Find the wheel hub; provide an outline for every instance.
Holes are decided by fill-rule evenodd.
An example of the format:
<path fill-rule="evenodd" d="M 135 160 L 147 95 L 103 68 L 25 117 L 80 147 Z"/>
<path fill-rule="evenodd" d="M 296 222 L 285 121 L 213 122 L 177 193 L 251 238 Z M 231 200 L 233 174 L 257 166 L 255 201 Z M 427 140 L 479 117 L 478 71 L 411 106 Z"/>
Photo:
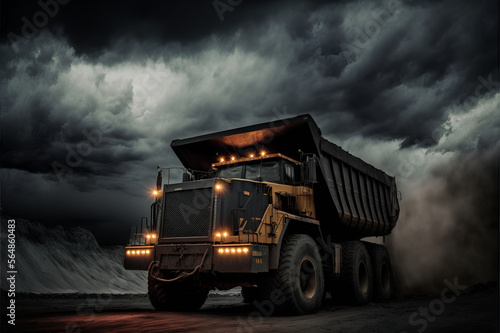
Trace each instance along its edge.
<path fill-rule="evenodd" d="M 359 265 L 358 272 L 359 286 L 362 293 L 365 294 L 368 292 L 368 276 L 367 269 L 365 263 L 361 261 Z"/>
<path fill-rule="evenodd" d="M 316 268 L 313 261 L 310 257 L 307 256 L 302 259 L 300 266 L 299 278 L 300 286 L 302 293 L 306 299 L 310 299 L 314 297 L 316 292 L 317 287 L 317 283 Z"/>

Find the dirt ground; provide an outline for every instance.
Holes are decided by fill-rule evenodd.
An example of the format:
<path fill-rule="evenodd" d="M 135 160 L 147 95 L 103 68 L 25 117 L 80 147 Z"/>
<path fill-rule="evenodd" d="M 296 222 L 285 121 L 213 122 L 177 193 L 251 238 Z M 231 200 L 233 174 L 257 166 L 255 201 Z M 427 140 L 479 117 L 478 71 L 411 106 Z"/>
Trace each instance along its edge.
<path fill-rule="evenodd" d="M 241 295 L 224 295 L 212 294 L 199 312 L 160 312 L 153 309 L 146 295 L 19 295 L 16 300 L 16 326 L 6 326 L 5 314 L 2 315 L 2 331 L 25 332 L 267 332 L 420 332 L 499 332 L 499 310 L 498 283 L 492 283 L 487 285 L 480 285 L 461 292 L 457 292 L 458 296 L 451 292 L 435 298 L 425 297 L 402 297 L 386 303 L 372 303 L 361 307 L 337 305 L 328 297 L 322 310 L 315 314 L 304 316 L 281 317 L 271 316 L 273 304 L 269 302 L 254 305 L 244 304 Z"/>

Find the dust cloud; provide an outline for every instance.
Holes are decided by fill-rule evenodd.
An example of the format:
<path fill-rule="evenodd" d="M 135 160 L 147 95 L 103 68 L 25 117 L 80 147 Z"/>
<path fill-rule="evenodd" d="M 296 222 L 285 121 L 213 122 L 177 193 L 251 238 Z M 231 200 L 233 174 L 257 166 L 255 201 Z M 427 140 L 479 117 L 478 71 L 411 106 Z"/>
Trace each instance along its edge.
<path fill-rule="evenodd" d="M 388 239 L 387 246 L 390 251 L 399 288 L 402 293 L 435 295 L 445 287 L 444 280 L 452 281 L 457 278 L 459 284 L 469 286 L 490 281 L 498 281 L 499 263 L 498 241 L 499 237 L 499 152 L 497 148 L 488 151 L 461 153 L 432 168 L 423 182 L 411 185 L 401 203 L 401 212 L 397 227 Z"/>

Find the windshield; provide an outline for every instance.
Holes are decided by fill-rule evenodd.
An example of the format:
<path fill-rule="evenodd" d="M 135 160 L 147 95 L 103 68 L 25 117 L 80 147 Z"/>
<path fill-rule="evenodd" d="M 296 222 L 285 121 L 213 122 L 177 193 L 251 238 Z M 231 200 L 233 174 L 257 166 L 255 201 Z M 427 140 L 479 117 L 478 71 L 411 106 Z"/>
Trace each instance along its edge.
<path fill-rule="evenodd" d="M 231 166 L 221 169 L 218 174 L 218 177 L 223 178 L 229 179 L 234 178 L 244 178 L 244 179 L 261 181 L 280 182 L 280 165 L 279 161 L 266 161 L 252 164 L 245 165 L 244 176 L 242 177 L 243 173 L 243 165 Z"/>
<path fill-rule="evenodd" d="M 241 165 L 237 166 L 234 166 L 225 168 L 220 170 L 218 176 L 218 177 L 223 178 L 229 179 L 234 178 L 241 178 L 242 176 L 242 172 L 243 166 Z"/>
<path fill-rule="evenodd" d="M 265 181 L 278 182 L 280 181 L 279 166 L 279 161 L 267 161 L 262 163 L 262 169 L 261 167 L 261 163 L 249 165 L 246 166 L 245 179 L 254 180 L 261 180 Z M 258 178 L 261 177 L 261 179 Z"/>

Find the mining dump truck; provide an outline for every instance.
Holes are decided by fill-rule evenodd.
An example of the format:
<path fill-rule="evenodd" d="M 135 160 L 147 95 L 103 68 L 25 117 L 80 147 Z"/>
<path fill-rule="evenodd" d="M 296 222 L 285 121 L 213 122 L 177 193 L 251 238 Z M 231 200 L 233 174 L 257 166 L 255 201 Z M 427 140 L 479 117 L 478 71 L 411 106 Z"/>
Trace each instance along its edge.
<path fill-rule="evenodd" d="M 384 301 L 391 297 L 395 286 L 388 251 L 383 245 L 361 240 L 365 238 L 385 240 L 395 226 L 399 215 L 399 207 L 395 178 L 355 157 L 322 137 L 320 130 L 310 114 L 296 117 L 179 140 L 172 140 L 171 147 L 183 165 L 182 183 L 171 183 L 163 178 L 165 169 L 159 169 L 157 181 L 158 194 L 151 208 L 151 217 L 141 241 L 125 246 L 125 269 L 148 270 L 148 293 L 152 305 L 158 310 L 197 310 L 203 305 L 211 289 L 225 290 L 241 285 L 244 301 L 272 305 L 273 313 L 296 314 L 313 313 L 319 309 L 327 292 L 335 299 L 347 303 L 361 305 L 371 301 Z"/>

